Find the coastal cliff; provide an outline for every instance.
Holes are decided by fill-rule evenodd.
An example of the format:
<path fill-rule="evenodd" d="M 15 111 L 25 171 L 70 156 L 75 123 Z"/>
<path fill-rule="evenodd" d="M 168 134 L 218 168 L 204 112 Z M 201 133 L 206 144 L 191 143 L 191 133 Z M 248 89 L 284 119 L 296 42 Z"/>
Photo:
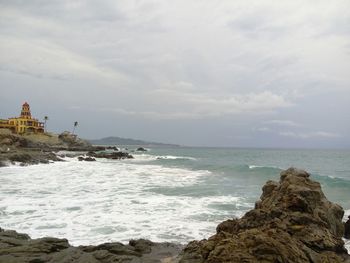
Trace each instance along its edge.
<path fill-rule="evenodd" d="M 242 218 L 224 221 L 217 226 L 217 233 L 206 240 L 192 241 L 184 248 L 180 245 L 168 243 L 156 243 L 146 240 L 131 240 L 127 246 L 117 242 L 91 246 L 84 246 L 76 247 L 70 246 L 66 239 L 48 238 L 30 239 L 28 235 L 9 230 L 0 230 L 0 262 L 95 262 L 109 263 L 114 262 L 144 262 L 209 263 L 232 262 L 327 262 L 331 263 L 350 262 L 350 258 L 345 248 L 342 238 L 344 234 L 344 225 L 342 221 L 344 210 L 338 205 L 328 201 L 322 191 L 319 183 L 312 180 L 307 172 L 293 168 L 291 168 L 281 173 L 279 182 L 269 181 L 263 186 L 260 200 L 256 202 L 255 208 L 246 213 Z"/>

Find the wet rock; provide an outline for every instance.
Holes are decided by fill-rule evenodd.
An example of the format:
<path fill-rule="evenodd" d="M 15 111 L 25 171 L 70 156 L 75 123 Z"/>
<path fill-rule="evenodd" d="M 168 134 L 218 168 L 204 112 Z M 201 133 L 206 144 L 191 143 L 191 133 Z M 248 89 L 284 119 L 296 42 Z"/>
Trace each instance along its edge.
<path fill-rule="evenodd" d="M 35 239 L 31 239 L 28 235 L 18 233 L 14 231 L 0 229 L 0 262 L 43 263 L 45 262 L 60 263 L 72 262 L 77 263 L 110 263 L 114 262 L 139 263 L 172 262 L 182 249 L 181 245 L 166 243 L 156 243 L 146 240 L 131 240 L 128 246 L 118 242 L 101 244 L 96 246 L 84 246 L 76 247 L 70 246 L 66 239 L 50 238 L 50 237 Z"/>
<path fill-rule="evenodd" d="M 105 148 L 107 149 L 116 151 L 120 151 L 119 150 L 116 146 L 109 146 Z"/>
<path fill-rule="evenodd" d="M 47 152 L 39 150 L 31 149 L 15 149 L 17 150 L 12 150 L 6 153 L 1 154 L 0 159 L 11 162 L 12 163 L 20 163 L 21 166 L 23 166 L 42 163 L 48 163 L 51 161 L 63 161 L 62 159 L 52 152 Z"/>
<path fill-rule="evenodd" d="M 145 152 L 148 150 L 142 147 L 140 147 L 136 149 L 136 151 L 140 151 Z"/>
<path fill-rule="evenodd" d="M 342 239 L 344 228 L 342 221 L 344 212 L 341 207 L 328 201 L 322 191 L 319 183 L 312 180 L 307 172 L 293 168 L 282 172 L 279 182 L 268 181 L 263 188 L 263 192 L 260 199 L 256 204 L 254 209 L 248 212 L 240 219 L 228 220 L 218 225 L 216 234 L 207 240 L 193 241 L 186 246 L 181 257 L 180 263 L 253 262 L 330 262 L 334 263 L 350 261 Z"/>
<path fill-rule="evenodd" d="M 92 157 L 88 156 L 89 157 L 85 157 L 79 156 L 78 159 L 80 161 L 86 161 L 91 162 L 92 161 L 96 161 L 96 159 Z"/>
<path fill-rule="evenodd" d="M 107 152 L 93 152 L 91 151 L 87 153 L 88 156 L 98 158 L 115 159 L 115 160 L 126 159 L 133 159 L 134 157 L 128 153 L 126 152 L 120 152 L 122 151 L 109 153 Z"/>
<path fill-rule="evenodd" d="M 344 231 L 344 236 L 346 239 L 350 239 L 350 216 L 349 216 L 347 221 L 344 225 L 345 230 Z"/>
<path fill-rule="evenodd" d="M 28 153 L 15 153 L 11 155 L 10 154 L 9 159 L 12 163 L 13 162 L 30 163 L 28 162 L 32 161 L 32 155 L 31 155 Z"/>

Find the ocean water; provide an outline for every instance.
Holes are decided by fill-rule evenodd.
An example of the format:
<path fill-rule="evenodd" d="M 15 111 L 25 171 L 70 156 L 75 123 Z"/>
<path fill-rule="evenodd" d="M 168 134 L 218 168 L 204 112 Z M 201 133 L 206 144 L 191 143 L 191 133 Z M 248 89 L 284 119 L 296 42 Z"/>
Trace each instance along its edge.
<path fill-rule="evenodd" d="M 227 219 L 239 217 L 252 208 L 261 195 L 261 188 L 267 180 L 279 180 L 279 174 L 282 170 L 292 166 L 304 169 L 310 172 L 315 180 L 319 181 L 328 199 L 339 204 L 344 208 L 346 218 L 350 213 L 350 150 L 292 150 L 199 148 L 174 147 L 173 148 L 152 148 L 147 152 L 134 154 L 135 160 L 99 160 L 95 162 L 80 162 L 73 158 L 66 158 L 66 162 L 61 162 L 23 167 L 15 166 L 0 168 L 0 227 L 27 233 L 34 238 L 46 236 L 65 237 L 74 245 L 96 244 L 111 241 L 125 242 L 134 238 L 146 238 L 155 241 L 164 241 L 186 243 L 194 239 L 207 238 L 214 234 L 217 224 Z"/>

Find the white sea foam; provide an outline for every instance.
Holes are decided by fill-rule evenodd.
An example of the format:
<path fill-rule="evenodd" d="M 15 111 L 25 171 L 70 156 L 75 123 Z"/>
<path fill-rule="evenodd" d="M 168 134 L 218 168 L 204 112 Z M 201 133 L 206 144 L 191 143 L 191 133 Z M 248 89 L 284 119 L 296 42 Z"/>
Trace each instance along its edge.
<path fill-rule="evenodd" d="M 177 168 L 168 168 L 158 165 L 149 165 L 141 163 L 126 161 L 105 160 L 94 162 L 80 162 L 75 158 L 66 158 L 67 162 L 59 162 L 48 165 L 43 164 L 25 167 L 6 167 L 0 169 L 0 227 L 27 233 L 34 238 L 46 236 L 65 237 L 74 245 L 93 244 L 111 241 L 118 241 L 125 242 L 133 238 L 148 238 L 155 241 L 187 242 L 194 239 L 207 238 L 215 232 L 216 225 L 224 219 L 229 217 L 226 210 L 221 211 L 214 208 L 217 204 L 244 205 L 242 198 L 233 196 L 214 196 L 196 197 L 179 194 L 170 195 L 158 193 L 152 190 L 170 187 L 179 189 L 194 186 L 201 183 L 204 177 L 211 175 L 208 171 L 194 171 Z M 238 209 L 236 215 L 240 216 L 243 212 Z"/>
<path fill-rule="evenodd" d="M 197 160 L 196 158 L 187 156 L 182 156 L 164 155 L 159 155 L 141 154 L 135 154 L 133 155 L 136 161 L 147 161 L 164 160 Z"/>
<path fill-rule="evenodd" d="M 185 156 L 177 156 L 167 155 L 165 156 L 158 156 L 155 158 L 160 159 L 175 160 L 179 159 L 190 160 L 196 160 L 196 158 Z"/>
<path fill-rule="evenodd" d="M 249 169 L 265 168 L 270 168 L 279 169 L 283 170 L 281 169 L 284 169 L 276 166 L 266 166 L 252 165 L 247 166 L 249 167 Z"/>

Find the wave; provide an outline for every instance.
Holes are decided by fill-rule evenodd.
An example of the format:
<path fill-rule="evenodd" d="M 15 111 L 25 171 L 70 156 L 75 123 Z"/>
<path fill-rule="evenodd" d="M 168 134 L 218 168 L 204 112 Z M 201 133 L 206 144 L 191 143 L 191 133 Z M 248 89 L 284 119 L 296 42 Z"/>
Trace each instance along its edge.
<path fill-rule="evenodd" d="M 196 198 L 179 194 L 173 196 L 156 193 L 149 190 L 156 188 L 163 189 L 171 185 L 180 189 L 188 187 L 195 187 L 202 182 L 202 178 L 210 175 L 210 171 L 166 167 L 160 164 L 149 164 L 135 163 L 127 161 L 101 160 L 94 162 L 79 162 L 74 158 L 70 161 L 52 163 L 49 168 L 46 164 L 23 167 L 10 167 L 1 171 L 0 183 L 6 191 L 0 191 L 0 198 L 4 204 L 15 204 L 0 208 L 0 226 L 7 228 L 15 228 L 19 231 L 27 232 L 34 238 L 45 236 L 54 236 L 67 238 L 76 245 L 100 243 L 115 240 L 125 242 L 131 238 L 143 237 L 157 241 L 165 241 L 186 243 L 193 239 L 202 239 L 214 231 L 220 217 L 211 219 L 214 215 L 219 214 L 226 217 L 230 211 L 225 210 L 221 206 L 235 202 L 239 208 L 243 205 L 237 197 L 210 197 Z M 202 213 L 206 214 L 200 219 L 190 219 L 194 215 Z M 116 226 L 125 229 L 120 230 Z M 208 207 L 210 203 L 214 204 Z"/>
<path fill-rule="evenodd" d="M 168 155 L 164 156 L 157 156 L 156 159 L 159 160 L 197 160 L 196 158 L 185 156 L 177 156 Z"/>
<path fill-rule="evenodd" d="M 350 180 L 343 178 L 335 177 L 333 176 L 321 175 L 314 173 L 311 174 L 311 175 L 315 180 L 328 186 L 331 187 L 347 188 L 350 189 Z"/>
<path fill-rule="evenodd" d="M 280 170 L 284 170 L 284 168 L 282 168 L 275 166 L 268 166 L 252 165 L 248 165 L 249 169 L 270 169 L 277 170 L 275 169 Z"/>
<path fill-rule="evenodd" d="M 187 156 L 182 156 L 164 155 L 159 155 L 141 154 L 135 154 L 134 156 L 135 160 L 140 161 L 149 161 L 166 160 L 190 160 L 192 161 L 197 160 L 196 158 Z"/>

